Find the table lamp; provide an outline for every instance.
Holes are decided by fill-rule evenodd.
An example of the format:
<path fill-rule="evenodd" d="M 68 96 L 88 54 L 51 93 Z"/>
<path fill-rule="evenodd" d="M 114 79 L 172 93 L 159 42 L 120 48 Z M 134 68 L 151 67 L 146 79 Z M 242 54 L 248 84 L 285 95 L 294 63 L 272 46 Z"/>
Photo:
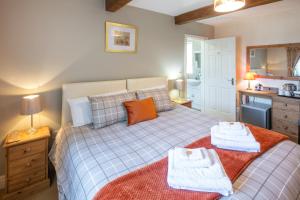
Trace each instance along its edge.
<path fill-rule="evenodd" d="M 176 79 L 176 88 L 179 92 L 179 98 L 181 98 L 181 94 L 183 89 L 183 84 L 184 86 L 183 81 L 183 79 Z"/>
<path fill-rule="evenodd" d="M 245 76 L 244 80 L 248 80 L 248 86 L 247 90 L 252 90 L 250 86 L 250 82 L 251 80 L 255 80 L 255 77 L 256 73 L 252 72 L 247 72 Z"/>
<path fill-rule="evenodd" d="M 29 134 L 33 134 L 37 131 L 36 130 L 33 125 L 33 114 L 35 114 L 41 112 L 42 110 L 41 104 L 40 95 L 28 95 L 30 96 L 26 96 L 22 97 L 21 106 L 21 114 L 24 115 L 31 115 L 31 127 L 28 131 Z"/>

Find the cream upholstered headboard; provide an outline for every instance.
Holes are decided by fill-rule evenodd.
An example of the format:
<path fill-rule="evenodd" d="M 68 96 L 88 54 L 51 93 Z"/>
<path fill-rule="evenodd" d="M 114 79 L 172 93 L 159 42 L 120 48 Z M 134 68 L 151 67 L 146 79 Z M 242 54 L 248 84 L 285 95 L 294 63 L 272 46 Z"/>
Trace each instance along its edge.
<path fill-rule="evenodd" d="M 167 77 L 153 77 L 149 78 L 142 78 L 123 80 L 110 81 L 88 82 L 76 83 L 64 84 L 62 88 L 62 114 L 61 125 L 63 126 L 70 122 L 71 122 L 71 116 L 69 106 L 67 100 L 73 98 L 103 94 L 104 93 L 108 93 L 122 91 L 126 90 L 131 91 L 161 86 L 165 85 L 167 88 L 168 84 Z"/>
<path fill-rule="evenodd" d="M 137 90 L 151 88 L 161 86 L 168 86 L 168 82 L 167 77 L 152 77 L 150 78 L 143 78 L 131 79 L 127 79 L 127 90 L 130 91 L 135 91 Z"/>
<path fill-rule="evenodd" d="M 71 122 L 71 116 L 69 106 L 67 101 L 68 99 L 81 97 L 88 96 L 97 95 L 105 93 L 115 92 L 122 91 L 126 90 L 126 80 L 117 80 L 115 81 L 108 81 L 92 82 L 72 83 L 68 84 L 64 84 L 62 88 L 62 115 L 61 124 L 62 126 L 67 124 L 67 123 Z"/>

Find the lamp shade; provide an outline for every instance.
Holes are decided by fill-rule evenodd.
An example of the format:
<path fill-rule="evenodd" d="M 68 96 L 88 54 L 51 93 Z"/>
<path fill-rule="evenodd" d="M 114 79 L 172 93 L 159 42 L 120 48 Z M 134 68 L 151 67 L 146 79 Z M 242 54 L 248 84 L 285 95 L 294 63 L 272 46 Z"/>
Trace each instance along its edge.
<path fill-rule="evenodd" d="M 244 80 L 255 80 L 255 77 L 256 73 L 252 72 L 247 72 L 244 78 Z"/>
<path fill-rule="evenodd" d="M 183 79 L 177 79 L 176 82 L 176 89 L 181 90 L 183 90 Z"/>
<path fill-rule="evenodd" d="M 28 95 L 30 96 L 25 96 L 22 98 L 21 105 L 21 114 L 24 115 L 30 115 L 41 112 L 42 110 L 40 96 L 38 95 Z"/>
<path fill-rule="evenodd" d="M 229 12 L 237 10 L 245 6 L 245 0 L 214 0 L 214 10 L 217 12 Z"/>

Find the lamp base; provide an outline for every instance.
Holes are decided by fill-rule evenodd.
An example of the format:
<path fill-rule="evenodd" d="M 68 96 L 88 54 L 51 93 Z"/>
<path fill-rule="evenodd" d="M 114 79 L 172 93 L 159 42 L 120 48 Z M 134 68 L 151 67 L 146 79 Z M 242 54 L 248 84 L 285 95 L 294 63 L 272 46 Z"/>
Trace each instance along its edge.
<path fill-rule="evenodd" d="M 28 132 L 27 130 L 28 135 L 32 135 L 36 133 L 37 131 L 37 129 L 36 129 L 32 127 L 33 128 L 28 129 Z"/>
<path fill-rule="evenodd" d="M 248 86 L 247 90 L 252 90 L 250 84 L 250 80 L 248 80 Z"/>

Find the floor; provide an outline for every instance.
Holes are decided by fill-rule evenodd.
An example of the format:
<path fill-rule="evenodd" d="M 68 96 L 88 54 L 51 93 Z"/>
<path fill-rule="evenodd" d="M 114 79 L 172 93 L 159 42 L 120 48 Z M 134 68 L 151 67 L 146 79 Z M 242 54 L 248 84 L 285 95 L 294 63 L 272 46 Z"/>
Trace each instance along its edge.
<path fill-rule="evenodd" d="M 57 200 L 58 198 L 57 187 L 56 180 L 54 180 L 50 187 L 50 188 L 43 190 L 31 196 L 26 197 L 28 198 L 22 199 L 25 200 L 42 200 L 40 199 L 45 200 Z M 4 192 L 2 190 L 0 193 L 0 199 L 2 199 L 2 196 Z"/>

